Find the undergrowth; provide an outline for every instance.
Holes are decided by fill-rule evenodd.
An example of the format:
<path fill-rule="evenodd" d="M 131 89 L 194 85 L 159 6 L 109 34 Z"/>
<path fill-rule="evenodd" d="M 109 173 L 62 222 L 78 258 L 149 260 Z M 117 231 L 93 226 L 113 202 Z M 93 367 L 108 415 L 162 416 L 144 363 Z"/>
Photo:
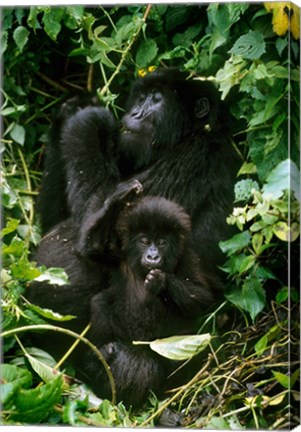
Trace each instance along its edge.
<path fill-rule="evenodd" d="M 2 316 L 3 362 L 1 369 L 2 420 L 4 424 L 33 424 L 136 427 L 160 425 L 218 429 L 288 429 L 299 424 L 299 175 L 299 10 L 291 3 L 219 3 L 184 6 L 154 5 L 97 7 L 69 6 L 54 7 L 2 8 L 2 26 L 1 41 L 3 76 L 1 115 L 3 119 L 1 144 L 2 160 Z M 191 79 L 211 80 L 216 84 L 236 120 L 233 135 L 242 163 L 235 188 L 236 202 L 227 222 L 237 227 L 237 235 L 219 244 L 225 255 L 223 270 L 227 279 L 225 301 L 208 316 L 202 317 L 200 332 L 211 334 L 210 343 L 202 353 L 198 372 L 187 384 L 170 392 L 164 401 L 151 394 L 147 405 L 138 412 L 127 411 L 122 403 L 114 404 L 114 384 L 112 390 L 112 401 L 101 401 L 82 383 L 74 378 L 74 370 L 67 365 L 70 351 L 83 348 L 96 350 L 85 337 L 86 328 L 80 336 L 59 327 L 62 322 L 71 318 L 31 305 L 26 298 L 26 288 L 34 279 L 47 280 L 54 284 L 66 284 L 64 269 L 38 267 L 31 256 L 40 240 L 39 216 L 34 209 L 40 185 L 47 131 L 53 112 L 65 97 L 76 92 L 91 91 L 119 117 L 131 82 L 159 66 L 178 66 L 190 73 Z M 70 348 L 60 360 L 30 343 L 34 331 L 68 332 L 70 339 Z M 98 352 L 100 367 L 108 368 Z M 47 323 L 50 318 L 55 326 Z"/>

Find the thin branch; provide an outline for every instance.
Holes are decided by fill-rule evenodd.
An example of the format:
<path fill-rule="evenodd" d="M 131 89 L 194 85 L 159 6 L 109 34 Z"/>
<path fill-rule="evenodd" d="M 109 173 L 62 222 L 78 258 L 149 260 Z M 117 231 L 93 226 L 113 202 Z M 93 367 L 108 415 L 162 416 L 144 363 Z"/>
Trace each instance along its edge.
<path fill-rule="evenodd" d="M 68 329 L 46 324 L 41 325 L 33 325 L 25 326 L 5 331 L 0 336 L 3 337 L 14 335 L 17 333 L 36 330 L 48 330 L 68 335 L 74 338 L 78 339 L 85 344 L 89 346 L 89 347 L 96 355 L 103 365 L 105 369 L 109 379 L 111 387 L 112 395 L 112 399 L 111 401 L 114 406 L 116 403 L 116 389 L 114 379 L 110 367 L 106 361 L 103 355 L 94 344 L 93 344 L 86 338 Z"/>
<path fill-rule="evenodd" d="M 111 84 L 115 78 L 119 73 L 122 66 L 127 56 L 130 51 L 140 32 L 143 26 L 144 25 L 149 14 L 152 6 L 153 5 L 149 4 L 148 5 L 145 12 L 141 22 L 136 32 L 133 36 L 127 47 L 123 52 L 120 61 L 115 70 L 105 85 L 101 90 L 99 94 L 101 98 L 102 97 L 107 93 Z"/>

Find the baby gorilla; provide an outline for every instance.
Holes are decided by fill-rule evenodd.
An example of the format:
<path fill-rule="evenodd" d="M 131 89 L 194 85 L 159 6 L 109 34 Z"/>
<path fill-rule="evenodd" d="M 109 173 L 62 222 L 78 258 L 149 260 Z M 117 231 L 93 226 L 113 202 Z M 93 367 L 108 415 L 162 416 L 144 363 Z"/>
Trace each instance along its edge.
<path fill-rule="evenodd" d="M 132 345 L 133 340 L 147 341 L 175 335 L 195 333 L 198 329 L 198 318 L 217 298 L 217 293 L 220 289 L 219 282 L 202 271 L 200 262 L 189 244 L 191 225 L 189 216 L 182 207 L 164 198 L 156 197 L 145 197 L 121 214 L 117 226 L 117 232 L 121 240 L 121 246 L 123 255 L 118 270 L 112 274 L 110 287 L 93 297 L 91 304 L 91 330 L 90 337 L 102 352 L 111 368 L 116 384 L 117 400 L 122 400 L 127 406 L 139 407 L 146 401 L 150 389 L 158 394 L 173 384 L 167 380 L 168 374 L 180 364 L 163 358 L 144 345 Z M 111 389 L 104 370 L 94 355 L 89 353 L 86 371 L 90 377 L 91 385 L 97 396 L 111 398 Z"/>

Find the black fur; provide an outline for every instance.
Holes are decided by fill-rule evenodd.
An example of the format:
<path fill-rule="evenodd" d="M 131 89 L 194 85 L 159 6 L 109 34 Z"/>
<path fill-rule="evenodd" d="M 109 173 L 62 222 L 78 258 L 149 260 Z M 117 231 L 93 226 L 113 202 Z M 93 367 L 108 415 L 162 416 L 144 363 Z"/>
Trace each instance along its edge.
<path fill-rule="evenodd" d="M 224 220 L 231 211 L 233 196 L 233 186 L 239 162 L 229 136 L 229 118 L 212 83 L 195 80 L 186 80 L 186 75 L 173 69 L 164 69 L 150 74 L 136 81 L 129 97 L 126 113 L 122 120 L 123 132 L 118 134 L 117 126 L 111 114 L 103 108 L 94 106 L 94 101 L 87 107 L 76 106 L 76 101 L 67 102 L 62 111 L 60 124 L 53 126 L 57 129 L 54 140 L 49 141 L 46 169 L 47 176 L 43 183 L 41 203 L 41 217 L 45 233 L 61 219 L 56 216 L 57 208 L 62 207 L 62 200 L 67 196 L 64 212 L 81 225 L 84 219 L 103 205 L 105 199 L 111 195 L 119 182 L 129 177 L 135 177 L 142 183 L 145 195 L 163 196 L 182 205 L 192 218 L 193 234 L 196 250 L 210 270 L 221 262 L 221 254 L 217 243 L 229 236 L 229 228 Z M 65 188 L 60 183 L 60 190 L 53 185 L 54 178 L 65 178 Z M 56 161 L 55 168 L 51 164 L 51 159 Z M 59 162 L 63 173 L 58 168 Z"/>
<path fill-rule="evenodd" d="M 41 242 L 37 255 L 38 263 L 53 267 L 65 267 L 72 283 L 65 287 L 52 287 L 45 282 L 34 284 L 30 290 L 30 298 L 33 302 L 52 309 L 79 316 L 77 320 L 65 326 L 83 330 L 90 317 L 89 306 L 91 299 L 107 287 L 111 287 L 115 277 L 119 282 L 123 275 L 120 262 L 122 258 L 121 238 L 115 227 L 121 225 L 118 216 L 129 194 L 136 191 L 138 183 L 142 185 L 138 192 L 146 196 L 164 197 L 183 207 L 191 219 L 191 232 L 189 236 L 189 254 L 195 258 L 186 261 L 185 254 L 181 255 L 181 272 L 187 265 L 187 272 L 198 269 L 202 276 L 201 287 L 207 287 L 208 292 L 201 291 L 204 307 L 212 302 L 214 295 L 213 287 L 217 284 L 217 267 L 223 260 L 218 245 L 219 241 L 229 237 L 229 228 L 225 221 L 232 208 L 234 182 L 239 164 L 228 133 L 228 117 L 212 83 L 186 79 L 186 75 L 168 69 L 152 73 L 134 84 L 122 122 L 122 132 L 118 132 L 118 125 L 108 110 L 95 105 L 94 101 L 80 101 L 76 98 L 67 102 L 62 108 L 52 131 L 52 138 L 48 144 L 46 168 L 40 204 L 43 229 L 49 232 L 57 222 L 61 223 Z M 138 378 L 140 371 L 142 381 L 146 379 L 145 389 L 159 387 L 165 374 L 156 355 L 145 353 L 144 348 L 139 347 L 141 367 L 137 373 L 137 390 L 145 385 Z M 129 333 L 127 341 L 110 343 L 106 349 L 109 356 L 113 353 L 112 369 L 116 363 L 115 378 L 129 388 L 132 381 L 130 371 L 127 381 L 119 366 L 125 357 L 125 365 L 135 361 L 137 352 L 128 342 L 134 335 Z M 175 315 L 173 329 L 167 328 L 169 334 L 184 330 L 182 314 L 193 317 L 200 312 L 200 299 L 190 300 L 185 293 L 193 288 L 186 284 L 183 291 L 174 289 L 171 304 L 175 308 L 180 304 L 182 308 L 180 316 Z M 161 272 L 154 272 L 149 283 L 157 288 L 164 278 Z M 139 323 L 144 313 L 133 304 L 132 316 L 136 315 Z M 93 329 L 97 328 L 97 313 L 93 312 Z M 144 369 L 158 372 L 147 378 Z M 105 324 L 103 318 L 99 318 L 99 327 Z M 129 323 L 137 328 L 134 317 Z"/>
<path fill-rule="evenodd" d="M 173 362 L 169 362 L 153 352 L 148 347 L 134 346 L 132 340 L 148 341 L 168 336 L 195 333 L 198 329 L 198 318 L 212 304 L 216 301 L 220 286 L 217 280 L 206 275 L 202 270 L 202 264 L 189 245 L 190 219 L 186 212 L 178 205 L 163 198 L 145 197 L 129 211 L 125 219 L 123 215 L 119 221 L 118 231 L 121 236 L 121 245 L 124 257 L 111 277 L 109 288 L 102 291 L 93 298 L 91 304 L 91 339 L 103 352 L 111 368 L 116 384 L 118 400 L 122 400 L 125 404 L 139 407 L 146 399 L 150 389 L 158 393 L 168 386 L 167 376 L 174 366 Z M 99 361 L 90 352 L 85 363 L 92 387 L 99 396 L 109 398 L 112 393 L 104 369 L 99 365 Z M 157 245 L 156 255 L 147 256 L 147 251 L 151 250 L 152 245 Z"/>

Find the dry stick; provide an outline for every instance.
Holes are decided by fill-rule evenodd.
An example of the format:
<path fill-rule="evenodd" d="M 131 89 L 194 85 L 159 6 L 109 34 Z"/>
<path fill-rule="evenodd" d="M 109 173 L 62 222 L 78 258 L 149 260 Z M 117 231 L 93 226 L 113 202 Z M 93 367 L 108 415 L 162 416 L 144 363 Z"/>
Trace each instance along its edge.
<path fill-rule="evenodd" d="M 66 92 L 66 88 L 62 86 L 55 81 L 51 79 L 44 74 L 38 71 L 34 72 L 43 80 L 50 85 L 55 88 L 61 91 Z"/>
<path fill-rule="evenodd" d="M 108 90 L 111 84 L 115 77 L 119 73 L 122 66 L 127 56 L 138 36 L 141 30 L 144 23 L 145 23 L 148 16 L 151 8 L 153 6 L 149 3 L 142 19 L 142 22 L 137 31 L 133 36 L 132 40 L 130 42 L 127 47 L 123 52 L 119 63 L 116 68 L 114 72 L 111 76 L 108 81 L 105 85 L 100 92 L 100 96 L 104 96 L 105 94 Z"/>
<path fill-rule="evenodd" d="M 33 330 L 49 330 L 61 333 L 66 334 L 79 340 L 89 346 L 91 350 L 95 353 L 98 358 L 102 363 L 105 369 L 109 379 L 111 387 L 112 393 L 112 404 L 116 405 L 116 389 L 114 379 L 112 373 L 108 364 L 102 354 L 97 348 L 96 346 L 92 344 L 89 340 L 82 336 L 70 330 L 63 328 L 46 324 L 41 325 L 31 325 L 17 328 L 3 332 L 0 336 L 3 337 L 9 336 L 18 333 Z"/>
<path fill-rule="evenodd" d="M 188 383 L 183 386 L 166 402 L 153 414 L 138 427 L 143 427 L 145 426 L 151 421 L 157 417 L 174 401 L 187 389 L 198 380 L 201 375 L 205 372 L 211 362 L 212 358 L 210 354 L 206 363 L 203 367 Z"/>

